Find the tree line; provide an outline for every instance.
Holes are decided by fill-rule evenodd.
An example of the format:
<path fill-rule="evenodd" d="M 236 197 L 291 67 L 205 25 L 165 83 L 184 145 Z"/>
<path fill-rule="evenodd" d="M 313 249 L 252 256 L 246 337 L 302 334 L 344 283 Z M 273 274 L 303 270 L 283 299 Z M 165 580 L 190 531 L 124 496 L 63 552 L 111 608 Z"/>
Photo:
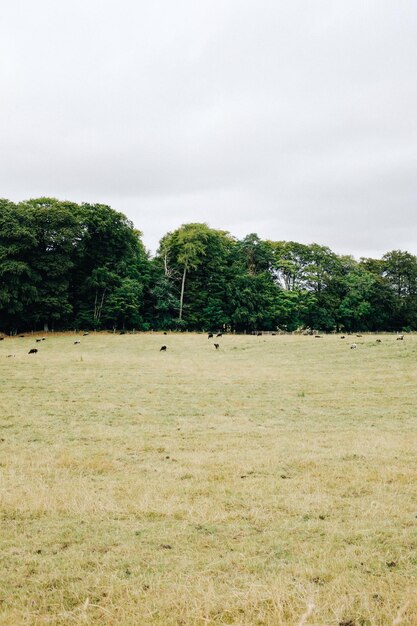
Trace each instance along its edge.
<path fill-rule="evenodd" d="M 255 233 L 238 240 L 229 233 L 198 223 L 185 224 L 164 236 L 155 255 L 151 257 L 143 245 L 141 234 L 126 216 L 103 204 L 75 203 L 49 198 L 40 198 L 17 203 L 0 199 L 0 332 L 11 333 L 30 330 L 99 329 L 176 330 L 228 330 L 232 331 L 317 329 L 323 331 L 404 331 L 417 329 L 417 257 L 405 251 L 395 250 L 387 253 L 380 259 L 362 258 L 358 261 L 351 256 L 337 254 L 327 247 L 315 243 L 308 245 L 295 242 L 262 240 Z"/>

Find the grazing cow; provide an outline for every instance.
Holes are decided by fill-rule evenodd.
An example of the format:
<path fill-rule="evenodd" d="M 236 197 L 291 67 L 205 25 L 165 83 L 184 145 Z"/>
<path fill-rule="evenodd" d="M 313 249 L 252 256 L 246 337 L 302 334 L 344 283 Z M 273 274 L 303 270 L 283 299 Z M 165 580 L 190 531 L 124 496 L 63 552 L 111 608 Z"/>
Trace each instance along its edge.
<path fill-rule="evenodd" d="M 345 339 L 345 336 L 341 336 L 341 339 Z"/>
<path fill-rule="evenodd" d="M 85 332 L 84 331 L 83 336 L 88 336 L 89 334 L 89 332 Z"/>
<path fill-rule="evenodd" d="M 30 354 L 36 354 L 38 351 L 38 349 L 34 348 L 33 348 L 27 353 Z"/>
<path fill-rule="evenodd" d="M 381 343 L 381 339 L 376 339 L 377 344 L 378 343 Z"/>
<path fill-rule="evenodd" d="M 276 333 L 274 332 L 271 333 L 272 336 L 276 336 Z"/>
<path fill-rule="evenodd" d="M 167 350 L 167 346 L 166 345 L 162 345 L 164 346 L 161 346 L 160 351 L 165 351 Z"/>
<path fill-rule="evenodd" d="M 4 340 L 4 337 L 0 337 L 0 341 Z"/>
<path fill-rule="evenodd" d="M 37 343 L 43 341 L 40 339 L 36 339 L 36 341 Z"/>
<path fill-rule="evenodd" d="M 357 344 L 356 343 L 352 343 L 354 344 L 351 344 L 350 348 L 352 349 L 356 349 L 357 348 Z"/>
<path fill-rule="evenodd" d="M 258 332 L 257 331 L 256 336 L 260 337 L 258 336 L 262 336 L 262 332 Z"/>
<path fill-rule="evenodd" d="M 41 341 L 45 341 L 46 339 L 47 338 L 43 337 L 42 336 Z"/>
<path fill-rule="evenodd" d="M 360 334 L 355 335 L 359 338 L 363 336 Z"/>
<path fill-rule="evenodd" d="M 15 356 L 15 354 L 8 354 L 6 358 L 16 357 Z"/>
<path fill-rule="evenodd" d="M 165 330 L 163 334 L 166 335 L 167 335 L 167 332 Z"/>
<path fill-rule="evenodd" d="M 80 340 L 76 340 L 75 342 L 74 340 L 74 345 L 77 345 L 81 343 L 81 341 Z"/>
<path fill-rule="evenodd" d="M 24 335 L 20 335 L 19 338 L 24 338 L 25 336 Z"/>
<path fill-rule="evenodd" d="M 404 336 L 402 335 L 401 335 L 395 339 L 399 340 L 404 340 Z"/>
<path fill-rule="evenodd" d="M 217 343 L 215 343 L 213 344 L 216 350 L 219 348 L 219 344 Z"/>
<path fill-rule="evenodd" d="M 126 333 L 123 329 L 122 332 L 121 330 L 119 334 L 122 335 L 126 334 Z"/>
<path fill-rule="evenodd" d="M 213 338 L 213 334 L 211 333 L 208 334 L 208 339 Z"/>
<path fill-rule="evenodd" d="M 218 333 L 217 332 L 216 337 L 222 337 L 222 333 Z"/>
<path fill-rule="evenodd" d="M 323 337 L 319 335 L 315 335 L 315 338 L 321 338 Z"/>

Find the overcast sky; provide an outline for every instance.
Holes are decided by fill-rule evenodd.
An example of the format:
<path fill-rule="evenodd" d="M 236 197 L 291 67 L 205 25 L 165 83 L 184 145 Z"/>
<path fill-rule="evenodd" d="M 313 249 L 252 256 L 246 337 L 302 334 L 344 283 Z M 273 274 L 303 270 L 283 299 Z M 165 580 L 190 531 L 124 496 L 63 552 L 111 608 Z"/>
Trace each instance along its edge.
<path fill-rule="evenodd" d="M 145 245 L 153 251 L 162 235 L 188 221 L 202 221 L 240 237 L 254 231 L 264 238 L 322 243 L 341 253 L 378 256 L 391 249 L 406 249 L 417 254 L 417 0 L 70 0 L 15 0 L 3 3 L 0 22 L 0 196 L 16 201 L 43 195 L 78 201 L 103 202 L 126 214 L 143 233 Z"/>

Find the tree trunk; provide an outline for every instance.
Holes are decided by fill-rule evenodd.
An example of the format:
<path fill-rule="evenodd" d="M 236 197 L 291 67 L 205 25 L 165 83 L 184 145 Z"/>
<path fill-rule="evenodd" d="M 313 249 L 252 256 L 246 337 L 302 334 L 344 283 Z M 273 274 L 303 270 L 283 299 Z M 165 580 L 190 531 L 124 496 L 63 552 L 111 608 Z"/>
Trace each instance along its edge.
<path fill-rule="evenodd" d="M 97 319 L 97 299 L 98 295 L 97 292 L 97 288 L 95 294 L 94 311 L 94 321 L 98 320 Z"/>
<path fill-rule="evenodd" d="M 98 311 L 97 317 L 97 321 L 100 322 L 102 310 L 104 302 L 105 295 L 107 288 L 106 286 L 103 291 L 102 297 L 101 300 Z"/>
<path fill-rule="evenodd" d="M 182 317 L 183 307 L 183 303 L 185 287 L 185 282 L 187 269 L 187 265 L 185 265 L 182 280 L 181 290 L 180 301 L 179 318 L 181 321 Z"/>
<path fill-rule="evenodd" d="M 163 260 L 164 264 L 164 273 L 167 278 L 170 274 L 168 266 L 167 252 L 168 251 L 164 250 Z"/>

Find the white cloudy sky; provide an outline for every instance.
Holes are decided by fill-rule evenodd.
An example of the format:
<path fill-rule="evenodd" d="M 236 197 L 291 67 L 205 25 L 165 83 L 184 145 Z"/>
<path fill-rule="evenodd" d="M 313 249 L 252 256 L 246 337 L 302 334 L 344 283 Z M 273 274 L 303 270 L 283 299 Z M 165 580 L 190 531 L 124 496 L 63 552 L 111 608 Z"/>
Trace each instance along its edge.
<path fill-rule="evenodd" d="M 43 194 L 78 201 L 104 202 L 127 214 L 143 232 L 145 244 L 154 251 L 162 234 L 188 221 L 203 221 L 241 236 L 253 231 L 266 238 L 324 243 L 338 252 L 377 256 L 396 247 L 417 253 L 417 4 L 416 0 L 70 0 L 16 0 L 2 3 L 0 26 L 0 195 L 16 201 Z"/>

